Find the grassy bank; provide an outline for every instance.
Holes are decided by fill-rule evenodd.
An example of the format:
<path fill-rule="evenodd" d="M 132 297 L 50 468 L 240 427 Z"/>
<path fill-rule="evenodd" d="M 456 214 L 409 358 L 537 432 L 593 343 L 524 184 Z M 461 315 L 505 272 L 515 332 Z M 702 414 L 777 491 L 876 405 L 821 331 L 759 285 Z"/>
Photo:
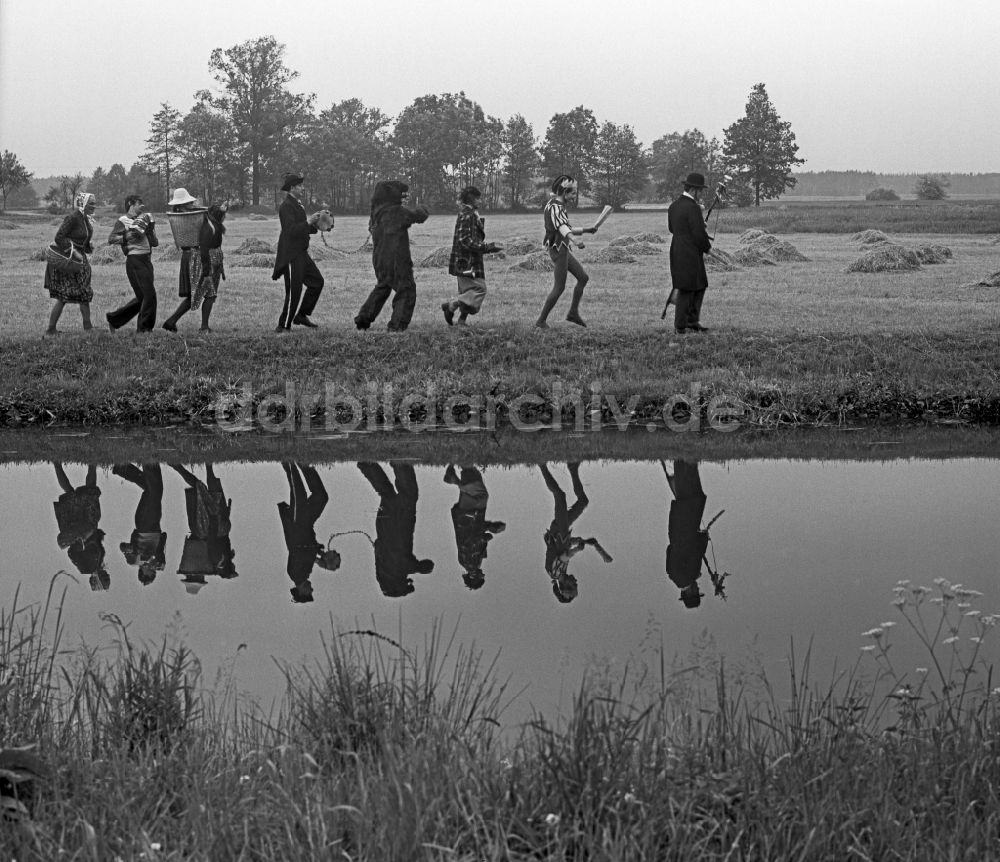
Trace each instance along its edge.
<path fill-rule="evenodd" d="M 989 638 L 995 617 L 969 617 L 977 595 L 941 580 L 932 588 L 901 583 L 895 591 L 896 616 L 858 638 L 870 646 L 855 669 L 828 684 L 810 678 L 809 655 L 790 655 L 791 679 L 770 684 L 737 665 L 705 656 L 695 669 L 655 651 L 612 673 L 595 669 L 563 717 L 540 717 L 519 729 L 504 726 L 504 709 L 513 697 L 476 649 L 459 648 L 439 629 L 416 649 L 375 631 L 329 632 L 324 653 L 313 665 L 283 667 L 288 691 L 280 707 L 265 713 L 222 684 L 208 689 L 183 642 L 141 643 L 118 623 L 111 651 L 63 649 L 55 606 L 24 609 L 14 601 L 0 616 L 0 664 L 3 668 L 3 803 L 0 845 L 17 860 L 86 859 L 451 859 L 475 862 L 485 859 L 983 859 L 995 856 L 1000 826 L 995 740 L 1000 723 L 989 675 L 968 635 Z M 893 668 L 889 640 L 917 637 L 927 646 L 927 668 Z"/>
<path fill-rule="evenodd" d="M 315 317 L 322 329 L 281 335 L 272 332 L 282 297 L 267 268 L 234 250 L 247 239 L 276 240 L 277 220 L 233 219 L 226 241 L 228 275 L 212 319 L 213 334 L 198 334 L 196 314 L 181 320 L 181 333 L 80 332 L 78 311 L 67 307 L 57 337 L 41 339 L 49 304 L 41 290 L 42 264 L 29 259 L 55 228 L 29 222 L 3 233 L 5 312 L 0 325 L 0 424 L 212 422 L 231 396 L 245 397 L 247 410 L 275 394 L 298 399 L 301 414 L 326 424 L 327 400 L 356 400 L 362 420 L 424 419 L 428 408 L 442 422 L 450 398 L 480 398 L 502 426 L 520 405 L 525 419 L 551 421 L 553 399 L 568 420 L 582 407 L 590 420 L 599 403 L 604 423 L 633 411 L 641 424 L 661 418 L 667 400 L 698 390 L 704 403 L 718 395 L 741 403 L 746 424 L 768 427 L 911 419 L 995 421 L 999 412 L 995 349 L 1000 303 L 996 288 L 975 283 L 1000 268 L 1000 253 L 991 238 L 972 233 L 889 235 L 905 245 L 945 244 L 954 254 L 946 263 L 904 273 L 847 273 L 847 266 L 862 253 L 847 234 L 782 233 L 808 260 L 713 273 L 702 316 L 711 332 L 679 339 L 659 316 L 668 282 L 665 243 L 650 242 L 628 263 L 606 263 L 600 258 L 616 236 L 666 235 L 662 212 L 616 214 L 583 254 L 592 277 L 581 309 L 590 326 L 582 330 L 563 321 L 569 297 L 555 308 L 552 330 L 541 334 L 532 324 L 550 284 L 549 272 L 523 270 L 524 255 L 491 260 L 485 308 L 466 330 L 445 326 L 439 304 L 454 294 L 454 283 L 441 266 L 417 267 L 418 307 L 410 331 L 392 336 L 382 329 L 387 313 L 370 332 L 355 332 L 351 319 L 372 285 L 363 218 L 340 219 L 329 246 L 313 241 L 327 284 Z M 131 296 L 121 263 L 94 266 L 94 320 Z M 417 261 L 450 243 L 450 214 L 413 229 L 414 256 Z M 534 215 L 490 217 L 488 235 L 502 242 L 538 234 Z M 175 302 L 177 263 L 165 248 L 156 261 L 161 321 Z M 737 237 L 722 233 L 716 247 L 733 252 Z M 882 217 L 870 217 L 863 226 L 892 229 Z"/>

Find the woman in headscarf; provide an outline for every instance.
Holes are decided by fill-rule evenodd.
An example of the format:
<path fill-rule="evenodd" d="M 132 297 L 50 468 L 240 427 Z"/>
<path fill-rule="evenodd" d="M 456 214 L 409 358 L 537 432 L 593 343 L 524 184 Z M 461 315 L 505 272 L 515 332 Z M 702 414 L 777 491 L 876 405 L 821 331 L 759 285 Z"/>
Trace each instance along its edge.
<path fill-rule="evenodd" d="M 58 269 L 51 263 L 47 263 L 44 284 L 54 302 L 50 315 L 46 335 L 54 335 L 58 331 L 56 327 L 66 303 L 79 303 L 84 330 L 91 330 L 90 303 L 93 297 L 93 290 L 91 285 L 92 271 L 87 255 L 93 252 L 92 242 L 95 226 L 93 215 L 96 208 L 96 198 L 92 193 L 83 192 L 75 196 L 73 210 L 63 221 L 56 233 L 53 244 L 61 253 L 68 254 L 73 248 L 83 256 L 83 268 L 75 273 Z"/>

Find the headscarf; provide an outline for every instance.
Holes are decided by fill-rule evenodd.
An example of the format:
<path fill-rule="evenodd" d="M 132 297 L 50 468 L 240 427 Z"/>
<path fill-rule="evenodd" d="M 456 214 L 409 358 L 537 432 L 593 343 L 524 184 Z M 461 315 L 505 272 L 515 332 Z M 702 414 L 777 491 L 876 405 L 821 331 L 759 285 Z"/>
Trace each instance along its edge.
<path fill-rule="evenodd" d="M 85 212 L 86 206 L 93 200 L 96 204 L 96 198 L 92 193 L 84 192 L 79 192 L 74 199 L 74 207 L 86 218 L 90 235 L 93 236 L 96 229 L 96 220 Z"/>

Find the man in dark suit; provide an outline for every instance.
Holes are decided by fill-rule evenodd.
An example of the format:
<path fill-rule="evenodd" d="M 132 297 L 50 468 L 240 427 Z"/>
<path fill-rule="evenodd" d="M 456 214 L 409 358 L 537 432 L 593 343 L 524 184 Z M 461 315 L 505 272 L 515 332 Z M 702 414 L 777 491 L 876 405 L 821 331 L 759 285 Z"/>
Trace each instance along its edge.
<path fill-rule="evenodd" d="M 677 333 L 708 331 L 700 322 L 700 311 L 705 290 L 708 285 L 704 257 L 711 249 L 711 242 L 707 234 L 705 222 L 699 202 L 701 191 L 705 186 L 704 176 L 699 173 L 690 173 L 685 180 L 683 194 L 672 203 L 668 210 L 668 227 L 672 237 L 669 258 L 675 308 L 674 326 Z"/>
<path fill-rule="evenodd" d="M 271 280 L 284 279 L 285 297 L 281 314 L 276 328 L 276 332 L 288 332 L 293 324 L 314 328 L 316 324 L 310 319 L 324 285 L 324 277 L 308 253 L 310 235 L 318 232 L 316 223 L 319 213 L 307 217 L 300 199 L 304 179 L 300 174 L 290 173 L 285 176 L 282 191 L 287 193 L 278 210 L 281 229 L 277 245 L 276 260 Z"/>

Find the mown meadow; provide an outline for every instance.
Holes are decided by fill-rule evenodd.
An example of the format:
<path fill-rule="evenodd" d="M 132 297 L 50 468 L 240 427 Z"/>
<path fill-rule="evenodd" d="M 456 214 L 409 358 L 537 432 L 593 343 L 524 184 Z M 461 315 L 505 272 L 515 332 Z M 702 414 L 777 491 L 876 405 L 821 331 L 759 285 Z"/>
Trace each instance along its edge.
<path fill-rule="evenodd" d="M 422 395 L 443 405 L 453 395 L 491 395 L 508 403 L 522 396 L 552 397 L 556 384 L 592 403 L 597 387 L 626 403 L 635 395 L 637 415 L 656 414 L 665 400 L 692 387 L 743 401 L 751 423 L 774 426 L 917 418 L 993 421 L 998 412 L 996 363 L 997 289 L 980 283 L 1000 268 L 1000 206 L 986 202 L 880 206 L 838 202 L 723 211 L 710 221 L 718 249 L 733 253 L 743 231 L 756 226 L 792 244 L 807 260 L 711 272 L 703 314 L 710 333 L 681 339 L 661 317 L 668 281 L 665 214 L 654 210 L 614 214 L 581 254 L 592 276 L 582 308 L 586 330 L 563 322 L 568 295 L 554 311 L 552 332 L 541 333 L 532 326 L 551 281 L 548 271 L 519 269 L 526 253 L 488 261 L 489 294 L 482 313 L 465 329 L 446 327 L 439 305 L 456 290 L 443 265 L 417 268 L 418 304 L 412 328 L 401 337 L 386 333 L 381 320 L 368 332 L 356 332 L 351 320 L 373 284 L 364 217 L 341 217 L 331 234 L 313 239 L 312 248 L 327 281 L 315 318 L 322 328 L 283 336 L 273 332 L 283 294 L 261 255 L 236 253 L 251 238 L 274 244 L 279 230 L 276 217 L 232 215 L 226 240 L 227 276 L 212 319 L 213 334 L 199 334 L 196 314 L 183 319 L 176 337 L 161 330 L 147 336 L 102 330 L 103 313 L 131 297 L 120 261 L 94 266 L 96 330 L 83 334 L 75 308 L 66 308 L 58 336 L 41 340 L 50 301 L 42 289 L 43 263 L 29 259 L 51 239 L 57 218 L 7 216 L 0 238 L 5 301 L 0 329 L 0 422 L 10 425 L 52 422 L 159 422 L 212 419 L 218 399 L 249 386 L 256 401 L 289 388 L 323 390 L 329 385 L 364 402 L 374 386 L 391 419 L 406 396 Z M 951 259 L 910 272 L 848 273 L 846 268 L 862 254 L 852 230 L 879 229 L 906 247 L 934 244 L 949 247 Z M 161 217 L 161 249 L 154 255 L 162 321 L 176 304 L 177 266 L 168 228 Z M 487 215 L 487 237 L 501 243 L 540 240 L 538 214 Z M 442 212 L 411 231 L 417 264 L 450 243 L 454 215 Z M 612 241 L 624 236 L 655 238 L 638 246 L 632 262 L 602 262 Z M 575 219 L 583 225 L 594 217 L 581 211 Z M 112 215 L 104 214 L 100 228 L 110 228 Z"/>

